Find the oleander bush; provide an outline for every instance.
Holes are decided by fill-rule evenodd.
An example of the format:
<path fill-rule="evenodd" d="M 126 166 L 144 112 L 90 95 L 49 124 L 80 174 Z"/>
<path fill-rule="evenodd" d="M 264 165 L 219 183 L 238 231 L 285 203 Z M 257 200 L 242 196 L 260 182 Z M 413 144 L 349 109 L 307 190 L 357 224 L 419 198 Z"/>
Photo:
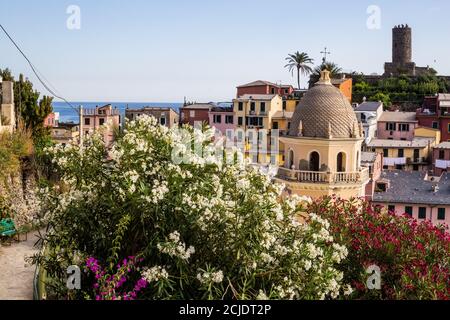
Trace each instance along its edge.
<path fill-rule="evenodd" d="M 110 150 L 106 149 L 100 135 L 94 135 L 87 139 L 84 146 L 51 147 L 47 150 L 61 178 L 61 182 L 41 189 L 43 212 L 42 218 L 48 225 L 48 233 L 43 237 L 46 255 L 36 255 L 34 259 L 48 274 L 47 291 L 51 299 L 95 299 L 99 300 L 162 299 L 336 299 L 349 295 L 353 289 L 343 281 L 343 272 L 337 269 L 348 254 L 346 247 L 334 242 L 329 232 L 330 222 L 313 213 L 306 224 L 299 218 L 311 200 L 294 196 L 281 199 L 283 186 L 273 183 L 271 176 L 258 169 L 243 165 L 240 153 L 233 149 L 222 159 L 213 155 L 212 131 L 206 128 L 202 130 L 185 128 L 183 132 L 158 125 L 156 118 L 144 116 L 128 124 L 123 136 L 119 137 Z M 83 266 L 82 290 L 69 291 L 66 286 L 66 268 L 71 265 Z M 204 151 L 199 153 L 195 146 L 202 146 Z"/>
<path fill-rule="evenodd" d="M 435 227 L 428 221 L 420 222 L 406 215 L 400 216 L 379 207 L 372 207 L 369 203 L 359 200 L 346 201 L 331 197 L 313 202 L 307 211 L 316 213 L 329 221 L 331 234 L 337 242 L 348 248 L 348 256 L 339 268 L 344 274 L 344 281 L 351 284 L 354 289 L 351 298 L 362 299 L 450 299 L 450 237 L 447 226 Z M 365 270 L 372 265 L 379 266 L 381 273 L 381 290 L 369 290 L 366 284 L 369 275 Z"/>

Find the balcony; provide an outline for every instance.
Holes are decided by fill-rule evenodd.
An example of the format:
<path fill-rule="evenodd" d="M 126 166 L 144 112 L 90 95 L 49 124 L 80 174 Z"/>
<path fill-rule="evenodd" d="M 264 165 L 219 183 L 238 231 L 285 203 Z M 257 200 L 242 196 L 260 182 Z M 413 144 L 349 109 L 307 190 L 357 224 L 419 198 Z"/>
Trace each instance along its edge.
<path fill-rule="evenodd" d="M 415 157 L 413 158 L 407 158 L 407 164 L 418 164 L 427 163 L 427 159 L 424 157 Z"/>
<path fill-rule="evenodd" d="M 335 184 L 352 184 L 361 183 L 365 182 L 369 180 L 369 168 L 362 168 L 361 171 L 353 172 L 349 172 L 333 173 L 312 171 L 292 170 L 285 168 L 279 168 L 278 173 L 278 177 L 284 180 L 296 181 L 303 183 L 312 183 Z"/>

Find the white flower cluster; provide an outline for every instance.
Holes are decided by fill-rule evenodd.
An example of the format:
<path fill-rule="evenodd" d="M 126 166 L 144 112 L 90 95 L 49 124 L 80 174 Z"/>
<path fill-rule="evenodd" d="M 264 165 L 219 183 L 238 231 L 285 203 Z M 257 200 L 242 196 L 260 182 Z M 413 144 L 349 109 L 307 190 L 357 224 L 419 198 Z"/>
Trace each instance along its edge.
<path fill-rule="evenodd" d="M 199 273 L 197 274 L 197 278 L 202 284 L 206 284 L 208 285 L 211 283 L 220 283 L 223 281 L 224 277 L 223 273 L 222 271 L 219 271 L 215 272 L 209 272 Z"/>
<path fill-rule="evenodd" d="M 157 282 L 164 279 L 168 279 L 169 275 L 165 268 L 164 268 L 160 266 L 156 266 L 151 268 L 150 268 L 143 271 L 141 275 L 148 283 L 155 282 Z"/>
<path fill-rule="evenodd" d="M 187 249 L 185 244 L 180 240 L 180 235 L 178 231 L 173 231 L 169 236 L 169 241 L 161 244 L 158 244 L 157 247 L 160 252 L 173 256 L 177 257 L 183 260 L 188 260 L 191 256 L 191 255 L 195 253 L 195 249 L 192 245 Z"/>

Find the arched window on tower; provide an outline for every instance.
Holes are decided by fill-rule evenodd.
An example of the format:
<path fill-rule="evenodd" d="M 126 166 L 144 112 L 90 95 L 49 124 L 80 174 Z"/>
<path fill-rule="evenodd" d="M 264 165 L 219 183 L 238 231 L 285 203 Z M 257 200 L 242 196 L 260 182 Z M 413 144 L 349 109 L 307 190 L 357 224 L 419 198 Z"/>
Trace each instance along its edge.
<path fill-rule="evenodd" d="M 320 167 L 320 156 L 318 152 L 312 152 L 310 155 L 309 163 L 309 167 L 310 171 L 319 171 Z"/>
<path fill-rule="evenodd" d="M 337 172 L 345 172 L 346 170 L 345 165 L 346 167 L 346 156 L 344 152 L 339 152 L 337 156 Z"/>

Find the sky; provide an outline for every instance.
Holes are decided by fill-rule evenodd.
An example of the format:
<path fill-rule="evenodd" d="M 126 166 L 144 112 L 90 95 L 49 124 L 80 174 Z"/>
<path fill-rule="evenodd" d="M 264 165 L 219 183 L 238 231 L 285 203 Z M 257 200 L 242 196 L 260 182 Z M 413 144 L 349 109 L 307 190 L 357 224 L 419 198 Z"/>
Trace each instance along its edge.
<path fill-rule="evenodd" d="M 142 0 L 69 0 L 0 0 L 0 21 L 47 80 L 62 96 L 71 101 L 149 102 L 182 102 L 185 96 L 189 101 L 230 101 L 236 95 L 236 86 L 256 80 L 264 80 L 296 85 L 296 79 L 284 68 L 286 55 L 295 51 L 306 52 L 320 65 L 325 45 L 330 53 L 328 60 L 335 62 L 346 71 L 355 71 L 382 74 L 384 62 L 391 61 L 391 28 L 398 24 L 407 24 L 413 28 L 413 60 L 420 66 L 430 65 L 440 73 L 450 75 L 450 42 L 448 36 L 450 29 L 450 0 L 346 0 L 336 1 L 286 0 L 282 1 L 250 0 L 166 0 L 162 1 Z M 48 94 L 32 73 L 30 68 L 4 34 L 0 32 L 0 68 L 11 68 L 14 74 L 25 73 L 42 94 Z M 72 4 L 80 8 L 80 28 L 67 28 L 67 22 L 78 21 L 67 10 Z M 303 77 L 302 86 L 306 85 L 307 78 Z M 380 11 L 373 11 L 372 6 L 376 6 Z"/>

